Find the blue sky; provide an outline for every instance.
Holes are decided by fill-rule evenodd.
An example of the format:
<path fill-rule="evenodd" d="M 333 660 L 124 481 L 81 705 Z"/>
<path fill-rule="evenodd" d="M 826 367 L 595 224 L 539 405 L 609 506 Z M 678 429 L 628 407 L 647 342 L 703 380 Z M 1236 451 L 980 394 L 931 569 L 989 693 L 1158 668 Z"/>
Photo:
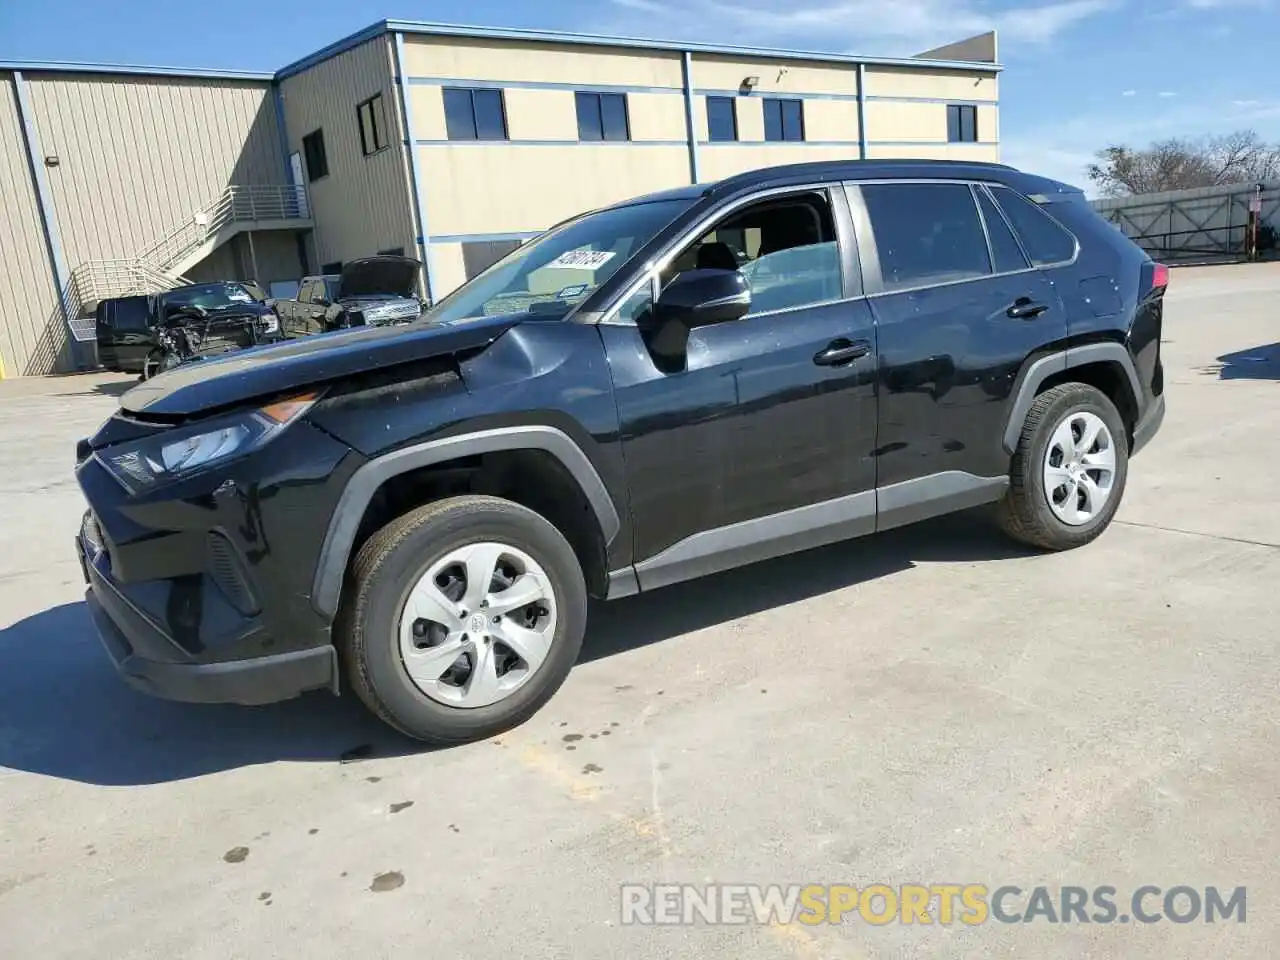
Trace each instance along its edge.
<path fill-rule="evenodd" d="M 1083 184 L 1083 168 L 1094 151 L 1113 142 L 1143 144 L 1157 137 L 1206 135 L 1250 127 L 1269 139 L 1280 140 L 1280 97 L 1269 91 L 1280 19 L 1279 0 L 1043 0 L 1031 4 L 992 0 L 543 0 L 434 0 L 224 0 L 217 4 L 180 4 L 167 0 L 46 0 L 24 3 L 0 0 L 0 58 L 84 60 L 271 70 L 383 17 L 539 28 L 882 55 L 906 55 L 995 26 L 1000 32 L 1003 159 L 1020 167 Z"/>

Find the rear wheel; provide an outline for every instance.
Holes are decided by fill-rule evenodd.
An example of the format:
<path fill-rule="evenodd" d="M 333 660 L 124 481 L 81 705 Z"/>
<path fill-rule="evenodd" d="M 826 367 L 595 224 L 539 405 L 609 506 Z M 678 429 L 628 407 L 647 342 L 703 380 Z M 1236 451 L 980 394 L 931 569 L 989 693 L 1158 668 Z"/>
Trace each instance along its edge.
<path fill-rule="evenodd" d="M 1127 477 L 1128 443 L 1124 423 L 1112 401 L 1097 389 L 1086 384 L 1070 383 L 1053 387 L 1037 397 L 1027 416 L 1011 466 L 1011 485 L 997 512 L 1003 529 L 1018 540 L 1048 550 L 1069 549 L 1092 541 L 1109 525 L 1121 501 Z"/>
<path fill-rule="evenodd" d="M 352 588 L 344 604 L 338 639 L 351 683 L 365 704 L 388 724 L 417 739 L 441 743 L 456 743 L 490 736 L 525 721 L 555 693 L 576 661 L 585 629 L 587 600 L 584 578 L 574 552 L 561 533 L 540 515 L 507 500 L 467 495 L 429 504 L 393 521 L 368 540 L 356 557 Z"/>

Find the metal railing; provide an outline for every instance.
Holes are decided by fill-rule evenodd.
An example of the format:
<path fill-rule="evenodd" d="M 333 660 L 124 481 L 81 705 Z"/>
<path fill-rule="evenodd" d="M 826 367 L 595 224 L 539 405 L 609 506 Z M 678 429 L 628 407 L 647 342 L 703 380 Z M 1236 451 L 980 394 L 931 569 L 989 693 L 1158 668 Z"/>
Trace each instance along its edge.
<path fill-rule="evenodd" d="M 136 257 L 161 271 L 166 271 L 222 229 L 236 222 L 271 220 L 309 219 L 310 213 L 305 187 L 300 185 L 276 185 L 244 186 L 234 185 L 228 187 L 220 196 Z"/>
<path fill-rule="evenodd" d="M 309 202 L 304 185 L 291 185 L 228 186 L 221 195 L 134 258 L 93 260 L 82 263 L 74 269 L 66 296 L 67 317 L 73 321 L 81 317 L 101 299 L 159 292 L 189 283 L 189 279 L 176 273 L 175 268 L 221 230 L 236 223 L 301 220 L 310 219 Z"/>

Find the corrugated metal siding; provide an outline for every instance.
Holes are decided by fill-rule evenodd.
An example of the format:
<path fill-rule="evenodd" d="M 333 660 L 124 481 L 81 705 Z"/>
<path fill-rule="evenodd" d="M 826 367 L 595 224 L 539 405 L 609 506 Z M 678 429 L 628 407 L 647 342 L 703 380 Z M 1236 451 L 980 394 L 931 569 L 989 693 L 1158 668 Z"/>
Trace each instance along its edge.
<path fill-rule="evenodd" d="M 12 74 L 0 74 L 0 355 L 6 377 L 49 372 L 65 338 L 41 224 L 20 123 Z"/>
<path fill-rule="evenodd" d="M 28 76 L 42 153 L 60 159 L 47 173 L 69 270 L 86 260 L 136 256 L 222 193 L 228 185 L 284 183 L 285 173 L 270 84 L 244 81 L 54 74 Z"/>
<path fill-rule="evenodd" d="M 329 174 L 309 185 L 315 229 L 315 253 L 319 263 L 344 261 L 375 254 L 378 250 L 403 247 L 409 255 L 416 249 L 403 138 L 399 126 L 390 39 L 382 36 L 285 80 L 282 85 L 289 151 L 302 153 L 302 137 L 322 128 Z M 357 104 L 381 92 L 390 128 L 390 147 L 367 157 L 362 154 L 356 110 Z"/>

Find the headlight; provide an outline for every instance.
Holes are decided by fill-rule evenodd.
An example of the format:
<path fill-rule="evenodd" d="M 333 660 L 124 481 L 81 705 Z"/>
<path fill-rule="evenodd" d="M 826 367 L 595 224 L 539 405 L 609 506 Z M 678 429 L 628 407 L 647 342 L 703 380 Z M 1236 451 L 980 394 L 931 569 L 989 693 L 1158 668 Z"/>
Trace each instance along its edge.
<path fill-rule="evenodd" d="M 265 314 L 262 318 L 262 332 L 269 334 L 276 333 L 279 329 L 279 320 L 277 316 L 273 314 Z"/>
<path fill-rule="evenodd" d="M 215 464 L 221 463 L 261 448 L 311 407 L 320 396 L 318 391 L 290 397 L 251 411 L 190 427 L 180 431 L 169 431 L 144 440 L 99 453 L 100 460 L 108 470 L 130 493 L 137 494 L 169 481 L 181 478 Z"/>

